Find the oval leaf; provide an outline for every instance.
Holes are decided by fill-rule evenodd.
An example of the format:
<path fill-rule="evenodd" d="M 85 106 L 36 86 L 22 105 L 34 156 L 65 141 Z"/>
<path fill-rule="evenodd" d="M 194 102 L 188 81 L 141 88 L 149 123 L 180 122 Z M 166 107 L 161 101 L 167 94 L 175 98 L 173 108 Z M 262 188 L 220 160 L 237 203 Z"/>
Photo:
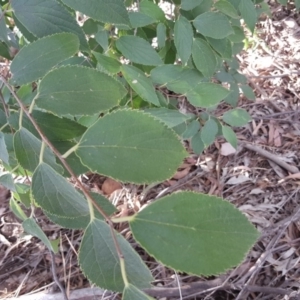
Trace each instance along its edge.
<path fill-rule="evenodd" d="M 150 79 L 140 70 L 135 67 L 127 65 L 123 65 L 122 68 L 122 72 L 126 80 L 133 90 L 144 100 L 157 106 L 161 106 L 157 96 L 153 85 Z"/>
<path fill-rule="evenodd" d="M 103 111 L 105 111 L 117 105 L 119 100 L 123 98 L 127 92 L 125 88 L 117 81 L 111 77 L 105 74 L 90 68 L 75 66 L 66 66 L 54 70 L 50 72 L 44 77 L 39 86 L 37 98 L 36 102 L 37 106 L 52 112 L 58 115 L 65 115 L 69 114 L 74 115 L 93 115 Z"/>
<path fill-rule="evenodd" d="M 196 18 L 193 23 L 198 32 L 205 36 L 211 37 L 217 39 L 221 39 L 233 33 L 233 30 L 228 19 L 227 18 L 224 14 L 217 12 L 206 12 L 202 14 L 201 14 L 197 17 Z"/>
<path fill-rule="evenodd" d="M 120 0 L 88 0 L 88 4 L 86 0 L 62 0 L 63 3 L 77 11 L 79 11 L 88 16 L 96 20 L 103 22 L 103 23 L 118 24 L 130 25 L 129 19 L 126 8 L 124 4 L 124 1 Z"/>
<path fill-rule="evenodd" d="M 240 1 L 239 8 L 241 15 L 249 29 L 253 32 L 257 21 L 257 13 L 255 7 L 255 6 L 252 1 Z"/>
<path fill-rule="evenodd" d="M 244 258 L 246 253 L 255 242 L 258 237 L 258 233 L 254 226 L 248 222 L 247 218 L 230 203 L 214 196 L 210 196 L 191 192 L 182 192 L 162 198 L 154 202 L 138 213 L 130 223 L 130 226 L 135 239 L 140 243 L 142 247 L 160 262 L 177 270 L 198 275 L 212 275 L 220 273 L 240 263 Z"/>
<path fill-rule="evenodd" d="M 30 172 L 34 172 L 39 163 L 39 159 L 42 143 L 41 141 L 25 128 L 22 128 L 14 134 L 14 146 L 16 157 L 21 166 L 25 169 L 29 170 Z M 44 152 L 43 159 L 46 163 L 50 165 L 61 174 L 63 170 L 61 166 L 56 163 L 55 157 L 51 150 L 47 146 Z"/>
<path fill-rule="evenodd" d="M 131 284 L 127 284 L 129 285 L 125 287 L 123 292 L 123 296 L 122 299 L 125 300 L 153 300 L 155 299 L 147 295 L 136 287 Z"/>
<path fill-rule="evenodd" d="M 52 68 L 59 63 L 75 54 L 79 49 L 79 40 L 74 34 L 66 33 L 60 33 L 40 39 L 22 48 L 20 52 L 14 58 L 11 65 L 11 71 L 13 75 L 11 83 L 15 85 L 22 85 L 34 81 L 43 76 Z"/>
<path fill-rule="evenodd" d="M 234 131 L 228 126 L 222 126 L 222 131 L 223 135 L 227 142 L 229 142 L 236 150 L 237 146 L 237 137 Z"/>
<path fill-rule="evenodd" d="M 83 136 L 76 151 L 82 162 L 85 165 L 95 172 L 115 178 L 122 181 L 138 183 L 155 182 L 164 180 L 171 177 L 175 172 L 186 155 L 185 151 L 179 140 L 172 130 L 149 115 L 138 111 L 120 110 L 100 118 L 95 124 L 91 126 Z"/>
<path fill-rule="evenodd" d="M 74 18 L 61 4 L 54 0 L 25 0 L 27 1 L 12 0 L 11 5 L 18 20 L 25 26 L 27 30 L 35 36 L 40 38 L 57 33 L 65 32 L 69 32 L 74 34 L 79 37 L 80 43 L 80 49 L 85 51 L 89 51 L 89 47 L 87 42 L 83 31 Z"/>
<path fill-rule="evenodd" d="M 89 212 L 87 201 L 67 180 L 52 169 L 49 165 L 42 163 L 36 169 L 33 175 L 32 181 L 31 192 L 33 197 L 38 205 L 39 205 L 45 210 L 52 214 L 59 216 L 69 217 L 76 217 L 81 216 L 84 214 L 88 214 Z"/>
<path fill-rule="evenodd" d="M 217 104 L 227 96 L 230 92 L 219 84 L 211 83 L 200 83 L 191 91 L 187 93 L 187 97 L 189 102 L 193 105 L 199 107 L 209 107 L 213 106 Z"/>
<path fill-rule="evenodd" d="M 183 65 L 185 65 L 187 62 L 190 56 L 192 51 L 193 37 L 193 31 L 192 26 L 188 20 L 184 17 L 182 16 L 175 22 L 174 31 L 174 40 L 177 51 Z"/>
<path fill-rule="evenodd" d="M 232 126 L 243 126 L 247 124 L 251 119 L 251 117 L 247 111 L 243 109 L 237 108 L 238 109 L 234 109 L 227 112 L 223 115 L 223 121 Z"/>
<path fill-rule="evenodd" d="M 122 36 L 117 40 L 116 45 L 118 49 L 126 58 L 135 63 L 154 66 L 158 65 L 163 64 L 162 60 L 158 54 L 147 41 L 139 37 L 135 36 Z"/>
<path fill-rule="evenodd" d="M 210 77 L 213 75 L 215 71 L 217 66 L 217 62 L 216 57 L 213 51 L 207 42 L 201 39 L 195 39 L 193 43 L 192 54 L 193 60 L 198 70 L 206 77 Z"/>
<path fill-rule="evenodd" d="M 201 139 L 206 147 L 210 146 L 214 141 L 218 132 L 218 125 L 213 119 L 209 119 L 204 125 L 201 130 Z"/>
<path fill-rule="evenodd" d="M 84 274 L 91 282 L 102 288 L 114 291 L 121 292 L 124 288 L 124 283 L 122 278 L 119 259 L 112 236 L 111 230 L 108 224 L 95 218 L 86 229 L 81 243 L 79 255 L 79 263 Z M 128 282 L 139 288 L 147 288 L 151 286 L 150 283 L 153 279 L 149 270 L 135 251 L 122 235 L 115 233 L 121 251 L 124 257 L 125 263 L 125 268 Z"/>

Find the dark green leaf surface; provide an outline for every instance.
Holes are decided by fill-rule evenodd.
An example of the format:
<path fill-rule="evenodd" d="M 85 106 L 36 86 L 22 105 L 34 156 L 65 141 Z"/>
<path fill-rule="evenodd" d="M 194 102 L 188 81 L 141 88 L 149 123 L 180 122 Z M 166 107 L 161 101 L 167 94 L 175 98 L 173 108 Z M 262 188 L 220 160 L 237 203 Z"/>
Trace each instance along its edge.
<path fill-rule="evenodd" d="M 252 31 L 250 32 L 254 32 L 255 25 L 257 21 L 257 13 L 254 5 L 252 1 L 240 1 L 239 8 L 241 15 L 249 29 Z"/>
<path fill-rule="evenodd" d="M 89 128 L 83 136 L 76 151 L 84 165 L 88 166 L 91 170 L 117 179 L 121 181 L 138 183 L 153 182 L 161 181 L 171 177 L 175 172 L 186 155 L 186 153 L 178 138 L 172 130 L 148 114 L 132 110 L 120 110 L 106 115 Z"/>
<path fill-rule="evenodd" d="M 215 6 L 218 10 L 232 18 L 236 19 L 240 18 L 236 9 L 235 8 L 229 1 L 225 0 L 219 0 L 219 1 L 215 3 Z"/>
<path fill-rule="evenodd" d="M 203 0 L 182 0 L 181 3 L 181 8 L 184 10 L 189 11 L 187 10 L 191 10 L 193 9 L 199 5 L 200 5 Z"/>
<path fill-rule="evenodd" d="M 157 22 L 158 21 L 149 16 L 140 12 L 129 12 L 129 17 L 131 25 L 134 28 L 143 27 Z"/>
<path fill-rule="evenodd" d="M 182 66 L 186 64 L 192 52 L 193 38 L 193 31 L 192 26 L 188 20 L 182 16 L 175 22 L 174 31 L 174 40 L 177 51 L 180 58 L 182 62 Z"/>
<path fill-rule="evenodd" d="M 96 20 L 103 22 L 103 23 L 118 24 L 130 25 L 130 24 L 126 8 L 124 4 L 124 1 L 120 0 L 89 0 L 88 2 L 85 0 L 62 0 L 66 5 L 72 8 L 77 11 L 79 11 L 88 16 Z"/>
<path fill-rule="evenodd" d="M 198 32 L 205 36 L 211 37 L 216 39 L 220 39 L 224 38 L 233 33 L 233 31 L 229 21 L 225 15 L 221 13 L 217 12 L 206 12 L 202 14 L 201 14 L 195 19 L 193 23 Z M 247 2 L 249 1 L 244 1 Z"/>
<path fill-rule="evenodd" d="M 144 14 L 149 16 L 154 19 L 158 21 L 163 22 L 165 21 L 165 14 L 164 12 L 159 6 L 152 2 L 147 0 L 144 0 L 140 2 L 139 7 L 139 11 Z"/>
<path fill-rule="evenodd" d="M 6 147 L 4 135 L 1 131 L 0 133 L 0 158 L 5 164 L 9 164 L 9 155 Z"/>
<path fill-rule="evenodd" d="M 144 100 L 157 106 L 160 106 L 160 103 L 158 99 L 153 85 L 151 81 L 148 77 L 145 76 L 144 72 L 143 72 L 135 67 L 128 65 L 123 65 L 122 68 L 122 73 L 128 83 L 135 92 Z"/>
<path fill-rule="evenodd" d="M 42 142 L 26 129 L 22 128 L 14 134 L 14 146 L 16 157 L 20 165 L 25 169 L 29 170 L 30 172 L 34 172 L 39 163 L 39 159 Z M 44 162 L 50 165 L 59 172 L 62 172 L 62 168 L 56 162 L 55 156 L 47 146 L 45 149 L 43 158 Z"/>
<path fill-rule="evenodd" d="M 218 132 L 218 125 L 213 119 L 209 119 L 208 122 L 207 120 L 201 130 L 201 139 L 206 147 L 210 146 L 214 141 Z"/>
<path fill-rule="evenodd" d="M 237 210 L 232 204 L 217 197 L 189 192 L 181 192 L 163 198 L 154 202 L 138 213 L 130 223 L 131 230 L 135 238 L 148 253 L 164 264 L 177 270 L 198 275 L 211 275 L 223 272 L 228 269 L 240 263 L 244 258 L 246 253 L 255 242 L 258 237 L 258 232 L 242 213 Z"/>
<path fill-rule="evenodd" d="M 38 166 L 33 175 L 32 181 L 31 192 L 33 197 L 37 204 L 41 206 L 45 210 L 52 214 L 59 216 L 66 217 L 74 217 L 86 215 L 90 212 L 86 203 L 87 201 L 67 180 L 52 169 L 49 165 L 43 163 Z"/>
<path fill-rule="evenodd" d="M 54 0 L 25 0 L 27 1 L 12 0 L 11 3 L 14 12 L 17 18 L 26 28 L 30 32 L 34 35 L 39 38 L 57 33 L 65 32 L 69 32 L 74 34 L 79 37 L 80 43 L 80 49 L 84 51 L 90 51 L 83 31 L 76 21 L 72 16 L 61 4 Z"/>
<path fill-rule="evenodd" d="M 235 148 L 237 148 L 237 138 L 235 133 L 231 128 L 231 127 L 223 125 L 222 127 L 222 131 L 223 135 L 227 142 L 228 142 Z"/>
<path fill-rule="evenodd" d="M 116 45 L 119 51 L 128 59 L 135 63 L 143 65 L 147 65 L 154 66 L 164 64 L 158 54 L 147 41 L 139 37 L 135 36 L 122 36 L 117 40 Z"/>
<path fill-rule="evenodd" d="M 124 284 L 122 278 L 120 264 L 109 225 L 102 221 L 94 219 L 86 229 L 81 243 L 79 255 L 79 263 L 84 274 L 91 282 L 102 288 L 118 292 L 122 292 L 124 288 Z M 150 282 L 154 280 L 152 277 L 150 272 L 141 259 L 122 235 L 116 233 L 118 243 L 121 251 L 124 257 L 126 274 L 129 282 L 139 288 L 146 288 L 150 287 Z"/>
<path fill-rule="evenodd" d="M 26 83 L 32 82 L 42 77 L 52 68 L 59 63 L 75 54 L 79 49 L 79 40 L 74 34 L 66 33 L 60 33 L 42 38 L 22 48 L 20 52 L 14 58 L 11 65 L 11 71 L 13 75 L 11 81 L 12 85 L 22 85 Z"/>
<path fill-rule="evenodd" d="M 198 70 L 206 77 L 211 77 L 214 73 L 216 69 L 217 65 L 217 62 L 216 57 L 212 49 L 207 42 L 201 39 L 194 39 L 193 44 L 192 50 L 192 54 L 193 60 Z"/>
<path fill-rule="evenodd" d="M 48 73 L 42 80 L 39 86 L 36 104 L 40 107 L 59 115 L 65 115 L 69 114 L 74 115 L 93 115 L 100 112 L 105 111 L 117 105 L 119 100 L 123 98 L 127 92 L 125 88 L 117 81 L 108 75 L 90 68 L 75 66 L 66 66 L 54 70 Z"/>

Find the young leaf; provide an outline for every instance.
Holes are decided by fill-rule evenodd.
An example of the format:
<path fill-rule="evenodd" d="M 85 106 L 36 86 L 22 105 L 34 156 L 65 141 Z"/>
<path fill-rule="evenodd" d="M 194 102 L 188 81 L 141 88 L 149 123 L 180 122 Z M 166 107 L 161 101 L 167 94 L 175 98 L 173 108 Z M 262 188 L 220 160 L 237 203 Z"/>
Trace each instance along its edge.
<path fill-rule="evenodd" d="M 93 52 L 93 54 L 97 60 L 98 62 L 105 71 L 106 72 L 110 74 L 116 74 L 120 72 L 122 64 L 117 60 L 108 56 L 101 54 L 97 52 Z"/>
<path fill-rule="evenodd" d="M 103 111 L 105 111 L 117 105 L 118 101 L 124 97 L 127 92 L 123 85 L 111 77 L 105 74 L 90 68 L 75 66 L 66 66 L 54 70 L 48 73 L 42 80 L 39 86 L 36 104 L 40 107 L 61 116 L 69 114 L 74 115 L 93 115 Z"/>
<path fill-rule="evenodd" d="M 52 214 L 59 216 L 68 217 L 79 217 L 83 215 L 87 215 L 89 212 L 88 206 L 86 204 L 87 200 L 63 177 L 56 172 L 48 165 L 42 162 L 36 169 L 33 175 L 32 180 L 31 192 L 33 197 L 37 204 L 41 206 L 45 210 Z"/>
<path fill-rule="evenodd" d="M 217 62 L 216 57 L 213 51 L 209 45 L 208 44 L 208 43 L 203 40 L 198 38 L 194 40 L 193 44 L 192 53 L 193 60 L 197 68 L 204 76 L 205 77 L 211 77 L 214 73 L 216 69 L 217 65 Z"/>
<path fill-rule="evenodd" d="M 192 121 L 187 125 L 187 129 L 185 131 L 182 135 L 182 138 L 185 139 L 189 139 L 193 137 L 199 130 L 200 128 L 200 124 L 198 120 L 194 120 Z"/>
<path fill-rule="evenodd" d="M 192 26 L 188 20 L 182 16 L 180 16 L 180 18 L 175 22 L 174 31 L 174 40 L 177 51 L 182 63 L 182 66 L 186 64 L 190 56 L 192 51 L 193 39 L 193 31 Z"/>
<path fill-rule="evenodd" d="M 128 36 L 123 36 L 119 38 L 116 42 L 116 46 L 121 53 L 128 59 L 135 63 L 146 65 L 154 66 L 164 64 L 158 54 L 147 41 L 139 37 L 130 35 Z"/>
<path fill-rule="evenodd" d="M 26 129 L 24 128 L 19 129 L 14 135 L 14 146 L 16 157 L 21 166 L 25 169 L 29 170 L 30 172 L 34 172 L 39 163 L 39 159 L 42 142 Z M 62 167 L 56 163 L 55 157 L 51 150 L 46 146 L 44 153 L 43 160 L 50 165 L 56 170 L 61 173 L 62 171 Z"/>
<path fill-rule="evenodd" d="M 58 251 L 58 247 L 54 247 L 52 243 L 49 240 L 43 231 L 35 221 L 33 218 L 27 218 L 22 224 L 23 227 L 26 232 L 40 239 L 50 251 L 52 251 L 55 253 L 59 252 Z"/>
<path fill-rule="evenodd" d="M 211 37 L 217 39 L 221 39 L 226 37 L 233 33 L 233 31 L 229 21 L 225 15 L 221 13 L 217 12 L 206 12 L 202 14 L 201 14 L 195 19 L 193 23 L 198 32 L 205 36 Z"/>
<path fill-rule="evenodd" d="M 160 199 L 154 202 L 138 213 L 130 223 L 131 230 L 135 238 L 147 252 L 164 264 L 180 271 L 205 276 L 218 274 L 240 263 L 244 258 L 246 253 L 255 242 L 258 237 L 258 232 L 242 213 L 231 204 L 218 197 L 190 192 L 181 192 Z"/>
<path fill-rule="evenodd" d="M 122 71 L 123 75 L 128 83 L 135 92 L 144 100 L 157 106 L 160 106 L 160 103 L 158 99 L 153 85 L 151 81 L 148 77 L 145 76 L 144 72 L 143 72 L 135 67 L 127 65 L 123 65 L 122 67 Z"/>
<path fill-rule="evenodd" d="M 199 83 L 193 90 L 188 92 L 187 95 L 188 101 L 193 105 L 197 107 L 209 107 L 213 106 L 217 104 L 227 96 L 230 92 L 219 84 L 211 83 Z"/>
<path fill-rule="evenodd" d="M 86 0 L 62 0 L 63 3 L 77 11 L 79 11 L 88 16 L 103 23 L 118 24 L 130 25 L 130 24 L 126 8 L 124 4 L 124 1 L 120 0 L 109 0 L 111 1 L 103 0 L 89 0 L 87 5 Z"/>
<path fill-rule="evenodd" d="M 74 34 L 68 33 L 60 33 L 42 38 L 22 48 L 20 52 L 14 58 L 11 65 L 11 71 L 13 75 L 11 81 L 12 85 L 22 85 L 36 80 L 43 76 L 52 68 L 59 63 L 75 54 L 79 49 L 79 40 Z"/>
<path fill-rule="evenodd" d="M 241 85 L 241 89 L 246 98 L 248 98 L 250 100 L 255 100 L 256 98 L 255 93 L 254 93 L 252 88 L 248 85 Z"/>
<path fill-rule="evenodd" d="M 25 0 L 27 1 L 12 0 L 11 3 L 14 13 L 19 21 L 25 26 L 27 30 L 35 36 L 39 38 L 53 34 L 58 33 L 65 32 L 69 32 L 74 34 L 79 37 L 80 43 L 80 49 L 84 51 L 89 51 L 89 47 L 88 45 L 83 31 L 71 14 L 58 2 L 54 0 Z"/>
<path fill-rule="evenodd" d="M 102 221 L 94 219 L 86 229 L 82 240 L 79 252 L 79 263 L 84 274 L 91 282 L 102 288 L 118 292 L 122 292 L 124 288 L 124 284 L 121 273 L 120 263 L 109 225 Z M 151 273 L 138 255 L 122 235 L 115 233 L 121 251 L 124 257 L 126 274 L 129 283 L 141 289 L 151 287 L 150 282 L 154 280 L 151 275 Z"/>
<path fill-rule="evenodd" d="M 206 147 L 210 146 L 214 141 L 218 132 L 218 125 L 213 119 L 209 119 L 208 122 L 207 120 L 201 130 L 201 139 Z"/>
<path fill-rule="evenodd" d="M 122 299 L 125 300 L 153 300 L 155 299 L 149 296 L 133 285 L 132 284 L 128 284 L 128 286 L 125 286 L 123 293 L 123 295 Z"/>
<path fill-rule="evenodd" d="M 232 126 L 243 126 L 245 125 L 251 120 L 251 116 L 249 114 L 246 110 L 240 108 L 236 108 L 226 112 L 223 116 L 223 121 Z"/>
<path fill-rule="evenodd" d="M 11 211 L 14 213 L 16 217 L 23 221 L 27 219 L 27 217 L 23 210 L 19 204 L 14 198 L 15 197 L 11 197 L 9 205 Z"/>
<path fill-rule="evenodd" d="M 10 173 L 5 173 L 7 174 L 2 174 L 0 177 L 0 185 L 1 185 L 14 192 L 16 192 L 16 189 L 13 178 L 12 179 L 12 174 Z"/>
<path fill-rule="evenodd" d="M 154 182 L 161 181 L 171 177 L 175 172 L 186 155 L 186 153 L 183 147 L 174 132 L 148 114 L 137 111 L 123 110 L 118 110 L 101 118 L 93 125 L 83 135 L 76 153 L 80 158 L 83 164 L 87 166 L 92 170 L 98 173 L 106 175 L 119 180 L 137 183 Z M 97 160 L 93 159 L 97 156 Z"/>
<path fill-rule="evenodd" d="M 227 142 L 229 142 L 236 150 L 237 146 L 237 138 L 235 133 L 231 128 L 231 127 L 223 125 L 222 127 L 222 131 L 223 135 Z"/>
<path fill-rule="evenodd" d="M 144 0 L 140 2 L 139 7 L 139 11 L 144 14 L 149 16 L 157 21 L 162 22 L 166 21 L 165 20 L 165 14 L 161 8 L 156 4 L 152 2 L 147 0 Z"/>
<path fill-rule="evenodd" d="M 245 22 L 248 27 L 253 34 L 254 30 L 257 20 L 257 13 L 254 5 L 252 1 L 240 1 L 239 8 L 241 15 Z"/>
<path fill-rule="evenodd" d="M 191 146 L 194 153 L 198 155 L 202 153 L 205 147 L 205 146 L 201 138 L 201 131 L 199 131 L 192 137 L 191 142 Z"/>

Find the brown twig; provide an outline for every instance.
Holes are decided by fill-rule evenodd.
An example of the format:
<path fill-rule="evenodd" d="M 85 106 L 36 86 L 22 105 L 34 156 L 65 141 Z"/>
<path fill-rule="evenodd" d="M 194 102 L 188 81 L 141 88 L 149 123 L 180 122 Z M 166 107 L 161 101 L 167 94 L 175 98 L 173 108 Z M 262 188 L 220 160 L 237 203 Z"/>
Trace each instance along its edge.
<path fill-rule="evenodd" d="M 254 151 L 263 156 L 271 160 L 277 164 L 291 173 L 299 173 L 299 171 L 297 167 L 289 165 L 277 156 L 257 146 L 250 144 L 244 142 L 244 143 L 241 144 L 243 147 L 249 150 Z"/>

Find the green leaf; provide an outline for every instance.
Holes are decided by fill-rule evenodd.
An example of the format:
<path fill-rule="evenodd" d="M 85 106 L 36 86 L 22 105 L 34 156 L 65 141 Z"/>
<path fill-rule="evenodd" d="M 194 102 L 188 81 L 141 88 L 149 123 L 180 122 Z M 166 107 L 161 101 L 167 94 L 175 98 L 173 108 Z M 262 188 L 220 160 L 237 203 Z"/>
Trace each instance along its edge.
<path fill-rule="evenodd" d="M 103 23 L 118 24 L 130 25 L 130 24 L 126 8 L 124 4 L 124 1 L 120 0 L 89 0 L 88 3 L 84 0 L 62 0 L 66 5 L 77 11 L 79 11 L 88 16 L 96 20 L 103 22 Z"/>
<path fill-rule="evenodd" d="M 206 12 L 202 14 L 201 14 L 197 17 L 196 18 L 193 23 L 198 32 L 205 36 L 211 37 L 217 39 L 221 39 L 226 37 L 233 33 L 233 31 L 229 21 L 225 15 L 221 13 L 217 12 Z M 247 2 L 249 1 L 244 1 Z"/>
<path fill-rule="evenodd" d="M 8 32 L 5 21 L 5 15 L 4 17 L 3 12 L 0 6 L 0 14 L 2 17 L 0 21 L 0 40 L 6 43 L 8 43 L 9 42 L 8 37 Z"/>
<path fill-rule="evenodd" d="M 69 217 L 76 217 L 88 214 L 89 210 L 87 204 L 86 205 L 87 200 L 63 177 L 56 172 L 48 165 L 42 162 L 36 169 L 33 175 L 32 180 L 31 192 L 33 197 L 37 204 L 41 206 L 44 210 L 50 213 L 58 216 Z"/>
<path fill-rule="evenodd" d="M 158 21 L 149 16 L 140 12 L 129 12 L 129 17 L 131 25 L 134 28 L 143 27 L 157 22 Z"/>
<path fill-rule="evenodd" d="M 138 183 L 145 183 L 161 181 L 171 177 L 175 172 L 186 155 L 185 151 L 179 140 L 173 131 L 149 115 L 138 111 L 122 110 L 117 111 L 106 115 L 89 128 L 83 136 L 76 151 L 82 162 L 92 170 L 98 173 L 112 177 L 122 181 Z M 93 159 L 97 156 L 97 160 Z"/>
<path fill-rule="evenodd" d="M 182 66 L 186 64 L 192 52 L 193 38 L 193 31 L 192 26 L 188 20 L 182 16 L 180 16 L 180 18 L 175 22 L 174 31 L 174 40 L 177 51 L 180 58 L 182 62 Z"/>
<path fill-rule="evenodd" d="M 157 21 L 162 22 L 166 21 L 165 20 L 165 14 L 161 8 L 156 4 L 152 2 L 147 0 L 144 0 L 140 2 L 139 7 L 139 11 L 144 14 L 149 16 Z"/>
<path fill-rule="evenodd" d="M 188 11 L 193 9 L 199 5 L 200 5 L 203 0 L 182 0 L 181 2 L 181 6 L 182 10 Z"/>
<path fill-rule="evenodd" d="M 256 11 L 255 6 L 252 1 L 240 1 L 239 8 L 241 15 L 250 31 L 253 33 L 257 20 L 257 15 Z"/>
<path fill-rule="evenodd" d="M 9 156 L 6 146 L 4 135 L 1 131 L 0 133 L 0 159 L 1 159 L 3 163 L 8 164 L 9 164 Z"/>
<path fill-rule="evenodd" d="M 86 201 L 85 200 L 86 205 L 86 209 L 83 210 L 80 215 L 77 216 L 72 218 L 64 216 L 60 216 L 54 215 L 46 211 L 44 211 L 44 212 L 49 219 L 53 222 L 59 225 L 64 228 L 75 229 L 84 229 L 89 225 L 90 221 L 90 214 L 88 210 L 88 205 Z M 93 198 L 97 203 L 104 211 L 107 215 L 110 215 L 117 211 L 115 207 L 108 199 L 103 196 L 99 194 L 94 193 L 90 193 Z M 95 217 L 98 219 L 103 220 L 103 216 L 98 212 L 96 208 L 94 208 Z"/>
<path fill-rule="evenodd" d="M 123 293 L 123 295 L 122 299 L 125 300 L 153 300 L 155 299 L 151 297 L 146 294 L 131 284 L 128 284 L 128 286 L 125 286 Z"/>
<path fill-rule="evenodd" d="M 14 136 L 14 146 L 16 157 L 20 165 L 25 169 L 29 170 L 30 172 L 34 172 L 39 163 L 39 159 L 42 142 L 37 138 L 30 132 L 26 128 L 22 128 L 16 132 Z M 44 162 L 50 165 L 59 172 L 62 172 L 62 168 L 56 162 L 55 156 L 47 146 L 45 149 L 43 158 Z"/>
<path fill-rule="evenodd" d="M 119 38 L 116 42 L 116 46 L 121 53 L 128 59 L 133 62 L 138 64 L 155 66 L 163 63 L 161 59 L 158 54 L 147 41 L 139 37 L 130 35 L 131 36 L 123 36 Z"/>
<path fill-rule="evenodd" d="M 193 60 L 198 70 L 206 77 L 211 77 L 214 73 L 216 69 L 217 65 L 217 61 L 214 53 L 208 43 L 201 39 L 195 39 L 193 43 L 192 54 Z"/>
<path fill-rule="evenodd" d="M 14 198 L 15 197 L 11 197 L 9 205 L 10 206 L 10 210 L 14 213 L 16 217 L 23 221 L 27 219 L 27 217 L 26 215 L 19 204 L 18 203 Z"/>
<path fill-rule="evenodd" d="M 186 94 L 187 92 L 191 91 L 199 84 L 200 84 L 203 79 L 203 77 L 199 71 L 185 67 L 177 65 L 165 65 L 154 68 L 151 72 L 151 76 L 153 83 L 161 86 L 162 87 L 166 86 L 170 90 L 176 93 L 182 94 Z"/>
<path fill-rule="evenodd" d="M 28 31 L 26 27 L 16 18 L 15 14 L 13 14 L 13 19 L 16 26 L 20 31 L 26 40 L 30 42 L 35 42 L 33 41 L 37 40 L 37 37 L 32 34 L 32 33 Z"/>
<path fill-rule="evenodd" d="M 108 34 L 107 30 L 101 29 L 96 33 L 95 38 L 95 39 L 103 49 L 105 53 L 108 50 L 109 46 L 109 32 Z"/>
<path fill-rule="evenodd" d="M 106 72 L 110 74 L 116 74 L 120 72 L 122 64 L 117 60 L 108 56 L 101 54 L 97 52 L 93 52 L 93 54 L 97 60 L 99 64 L 105 71 Z"/>
<path fill-rule="evenodd" d="M 60 33 L 42 38 L 22 48 L 20 52 L 14 58 L 11 65 L 11 71 L 13 75 L 11 81 L 12 85 L 22 85 L 36 80 L 45 75 L 52 68 L 59 63 L 75 54 L 79 49 L 79 40 L 74 34 L 66 33 Z"/>
<path fill-rule="evenodd" d="M 35 36 L 39 38 L 57 33 L 66 32 L 72 33 L 79 37 L 80 43 L 80 49 L 84 51 L 89 51 L 89 47 L 88 45 L 83 31 L 74 18 L 61 4 L 54 0 L 25 0 L 27 1 L 12 0 L 11 3 L 14 13 L 19 21 L 25 26 L 27 30 Z"/>
<path fill-rule="evenodd" d="M 235 83 L 231 83 L 230 86 L 230 91 L 231 91 L 228 96 L 224 99 L 225 102 L 230 104 L 232 106 L 236 106 L 238 102 L 239 98 L 239 88 L 237 84 Z"/>
<path fill-rule="evenodd" d="M 200 275 L 214 275 L 225 271 L 240 263 L 258 238 L 258 233 L 254 226 L 250 224 L 246 217 L 231 204 L 217 197 L 189 192 L 181 192 L 162 198 L 154 202 L 138 213 L 130 223 L 131 230 L 138 243 L 154 258 L 167 266 L 180 271 Z"/>
<path fill-rule="evenodd" d="M 1 175 L 0 178 L 0 184 L 5 187 L 9 190 L 14 191 L 12 192 L 16 192 L 16 189 L 13 178 L 12 179 L 12 174 L 8 173 Z"/>
<path fill-rule="evenodd" d="M 122 73 L 128 83 L 135 92 L 144 100 L 157 106 L 160 106 L 160 103 L 158 99 L 153 85 L 150 79 L 140 70 L 135 67 L 127 65 L 123 65 L 122 68 Z"/>
<path fill-rule="evenodd" d="M 54 70 L 48 73 L 42 80 L 39 86 L 36 103 L 39 107 L 47 110 L 59 115 L 65 115 L 69 114 L 74 115 L 93 115 L 100 112 L 105 111 L 117 105 L 119 100 L 123 98 L 127 92 L 123 85 L 111 77 L 105 74 L 90 68 L 75 66 L 66 66 Z"/>
<path fill-rule="evenodd" d="M 207 39 L 210 44 L 222 57 L 223 58 L 231 59 L 232 57 L 232 45 L 229 39 L 217 39 L 207 38 Z"/>
<path fill-rule="evenodd" d="M 256 98 L 255 93 L 254 93 L 252 88 L 248 85 L 241 85 L 241 89 L 246 98 L 248 98 L 250 100 L 255 100 Z"/>
<path fill-rule="evenodd" d="M 27 218 L 22 224 L 23 227 L 25 231 L 31 235 L 32 235 L 39 238 L 45 245 L 49 250 L 54 252 L 55 253 L 59 252 L 58 251 L 58 247 L 53 247 L 53 245 L 49 240 L 45 234 L 33 218 Z"/>
<path fill-rule="evenodd" d="M 164 108 L 149 108 L 151 109 L 146 109 L 145 112 L 150 114 L 157 118 L 167 125 L 168 127 L 172 128 L 177 126 L 191 119 L 191 116 L 186 115 L 176 110 Z"/>
<path fill-rule="evenodd" d="M 213 106 L 217 104 L 225 98 L 230 92 L 219 84 L 211 83 L 199 83 L 195 88 L 195 89 L 187 93 L 187 97 L 189 102 L 193 105 L 197 107 L 209 107 Z"/>
<path fill-rule="evenodd" d="M 237 137 L 235 133 L 231 128 L 231 127 L 223 125 L 222 127 L 222 131 L 223 135 L 227 142 L 229 142 L 236 150 L 237 146 Z"/>
<path fill-rule="evenodd" d="M 163 23 L 159 23 L 157 26 L 157 38 L 158 46 L 160 49 L 164 47 L 166 42 L 166 27 Z"/>
<path fill-rule="evenodd" d="M 189 139 L 193 137 L 199 130 L 200 128 L 200 124 L 198 120 L 194 120 L 190 122 L 187 126 L 187 127 L 186 131 L 182 134 L 182 138 L 185 139 Z"/>
<path fill-rule="evenodd" d="M 218 131 L 218 125 L 213 119 L 209 119 L 208 122 L 207 120 L 201 130 L 201 139 L 206 147 L 210 146 L 214 141 L 217 135 Z"/>
<path fill-rule="evenodd" d="M 192 137 L 191 142 L 191 146 L 194 153 L 198 155 L 202 153 L 205 147 L 205 146 L 201 138 L 201 132 L 199 131 Z"/>
<path fill-rule="evenodd" d="M 237 19 L 241 18 L 240 17 L 238 14 L 238 13 L 234 6 L 229 2 L 225 0 L 220 0 L 216 3 L 215 4 L 215 8 L 216 8 L 221 12 L 227 15 L 232 18 Z"/>
<path fill-rule="evenodd" d="M 243 29 L 240 27 L 234 26 L 232 27 L 234 32 L 233 34 L 228 36 L 228 38 L 231 42 L 236 43 L 244 42 L 242 41 L 245 39 L 245 35 Z"/>
<path fill-rule="evenodd" d="M 118 256 L 112 236 L 111 230 L 108 224 L 95 218 L 86 229 L 81 244 L 79 254 L 79 263 L 84 274 L 91 282 L 102 288 L 114 291 L 120 292 L 124 289 L 124 285 L 121 273 L 120 264 Z M 138 255 L 122 235 L 115 233 L 121 251 L 124 257 L 126 274 L 129 283 L 141 289 L 151 287 L 150 282 L 154 280 L 151 275 L 151 273 Z"/>
<path fill-rule="evenodd" d="M 240 108 L 236 108 L 226 112 L 223 116 L 223 121 L 232 126 L 243 126 L 245 125 L 251 120 L 251 116 L 249 114 L 246 110 Z"/>

